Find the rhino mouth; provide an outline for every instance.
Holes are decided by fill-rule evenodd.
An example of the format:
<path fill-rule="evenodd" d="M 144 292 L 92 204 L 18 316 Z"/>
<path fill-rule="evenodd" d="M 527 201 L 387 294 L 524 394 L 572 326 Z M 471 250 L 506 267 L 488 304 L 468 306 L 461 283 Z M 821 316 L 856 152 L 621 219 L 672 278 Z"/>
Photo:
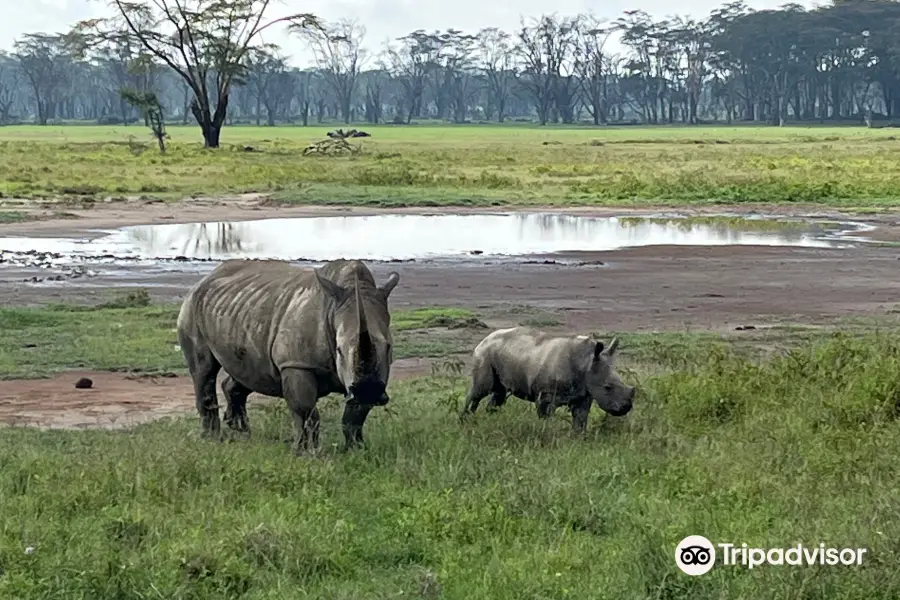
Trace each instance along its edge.
<path fill-rule="evenodd" d="M 623 416 L 627 415 L 631 410 L 632 406 L 629 405 L 624 407 L 615 409 L 605 409 L 605 413 L 606 412 L 611 415 L 616 417 Z"/>
<path fill-rule="evenodd" d="M 383 406 L 387 404 L 390 399 L 386 392 L 386 384 L 373 378 L 360 381 L 351 385 L 348 391 L 347 398 L 348 402 L 354 402 L 360 404 L 379 406 Z"/>

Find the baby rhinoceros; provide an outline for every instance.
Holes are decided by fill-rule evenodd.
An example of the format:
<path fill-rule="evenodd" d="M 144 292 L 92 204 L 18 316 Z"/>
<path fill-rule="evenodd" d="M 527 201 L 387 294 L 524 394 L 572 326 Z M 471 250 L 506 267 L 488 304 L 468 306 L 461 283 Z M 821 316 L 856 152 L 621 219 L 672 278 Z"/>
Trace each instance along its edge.
<path fill-rule="evenodd" d="M 614 360 L 619 341 L 615 337 L 607 348 L 602 341 L 595 341 L 586 336 L 554 336 L 525 327 L 496 330 L 484 338 L 473 351 L 472 382 L 460 418 L 474 412 L 483 398 L 492 393 L 488 406 L 489 413 L 504 404 L 508 393 L 535 403 L 539 418 L 548 418 L 558 406 L 567 405 L 573 416 L 573 429 L 577 432 L 585 432 L 592 401 L 607 413 L 616 416 L 623 416 L 631 410 L 636 388 L 624 383 L 615 371 Z"/>

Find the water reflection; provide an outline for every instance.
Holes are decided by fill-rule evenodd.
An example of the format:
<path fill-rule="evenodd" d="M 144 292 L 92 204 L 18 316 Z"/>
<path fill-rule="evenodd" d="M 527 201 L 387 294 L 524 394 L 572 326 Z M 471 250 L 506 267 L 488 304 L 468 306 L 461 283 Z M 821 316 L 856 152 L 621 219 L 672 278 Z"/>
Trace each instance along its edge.
<path fill-rule="evenodd" d="M 152 248 L 166 247 L 172 250 L 177 249 L 182 256 L 210 256 L 229 255 L 243 251 L 241 224 L 220 222 L 216 223 L 199 223 L 184 225 L 180 235 L 173 239 L 171 235 L 164 235 L 165 231 L 156 226 L 134 227 L 129 232 L 129 236 L 139 247 Z M 216 233 L 210 234 L 214 228 Z"/>
<path fill-rule="evenodd" d="M 848 227 L 810 223 L 703 217 L 699 219 L 628 217 L 584 217 L 552 214 L 443 215 L 387 215 L 273 219 L 235 223 L 219 222 L 128 227 L 87 243 L 74 240 L 42 240 L 34 238 L 0 238 L 0 247 L 8 250 L 33 249 L 50 242 L 58 244 L 51 251 L 67 252 L 60 244 L 77 245 L 77 253 L 110 253 L 162 258 L 178 257 L 224 259 L 234 257 L 327 260 L 344 257 L 382 260 L 464 255 L 479 249 L 482 255 L 518 255 L 572 251 L 602 251 L 629 247 L 666 244 L 685 245 L 779 245 L 826 247 L 837 245 L 833 234 Z"/>

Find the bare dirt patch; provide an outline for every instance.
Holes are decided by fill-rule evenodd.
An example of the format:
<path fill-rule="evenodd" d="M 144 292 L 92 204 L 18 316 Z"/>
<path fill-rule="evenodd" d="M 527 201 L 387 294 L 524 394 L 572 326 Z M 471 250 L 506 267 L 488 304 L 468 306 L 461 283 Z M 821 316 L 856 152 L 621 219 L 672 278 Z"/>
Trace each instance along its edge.
<path fill-rule="evenodd" d="M 26 380 L 5 380 L 0 387 L 0 424 L 11 426 L 31 426 L 49 429 L 79 429 L 92 428 L 115 429 L 125 428 L 167 417 L 191 414 L 194 409 L 193 386 L 188 376 L 137 375 L 97 371 L 69 371 L 48 379 Z M 430 374 L 432 361 L 424 358 L 399 359 L 392 364 L 391 379 L 396 380 Z M 76 390 L 75 383 L 82 378 L 90 378 L 93 384 L 91 388 Z M 248 401 L 272 400 L 253 393 Z M 220 407 L 224 404 L 220 393 Z"/>
<path fill-rule="evenodd" d="M 98 428 L 119 428 L 131 426 L 168 416 L 183 414 L 194 405 L 191 381 L 184 377 L 165 378 L 161 377 L 148 377 L 134 378 L 120 373 L 98 372 L 73 372 L 62 373 L 52 379 L 4 381 L 0 389 L 0 422 L 7 425 L 34 426 L 53 429 Z M 90 389 L 76 389 L 74 384 L 81 377 L 91 378 L 93 385 Z"/>

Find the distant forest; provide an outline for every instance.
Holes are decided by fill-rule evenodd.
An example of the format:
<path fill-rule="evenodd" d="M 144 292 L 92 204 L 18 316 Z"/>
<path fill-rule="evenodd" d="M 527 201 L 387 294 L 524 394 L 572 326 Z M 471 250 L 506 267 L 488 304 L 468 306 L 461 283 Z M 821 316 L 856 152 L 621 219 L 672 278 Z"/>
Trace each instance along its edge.
<path fill-rule="evenodd" d="M 364 25 L 348 20 L 325 25 L 309 14 L 283 20 L 308 42 L 316 57 L 316 68 L 303 70 L 290 66 L 278 47 L 257 45 L 254 36 L 239 40 L 214 19 L 225 19 L 222 6 L 248 11 L 265 9 L 262 0 L 193 0 L 195 11 L 161 17 L 149 2 L 125 3 L 116 19 L 78 23 L 69 33 L 25 35 L 15 43 L 15 52 L 0 54 L 0 124 L 82 121 L 110 124 L 142 122 L 147 116 L 123 89 L 156 97 L 167 122 L 197 123 L 205 130 L 224 124 L 409 123 L 419 118 L 459 122 L 534 121 L 538 123 L 765 123 L 851 121 L 867 124 L 900 114 L 900 3 L 884 0 L 842 1 L 810 11 L 792 3 L 776 10 L 751 10 L 739 2 L 725 4 L 704 20 L 673 18 L 656 21 L 640 10 L 629 11 L 617 20 L 602 22 L 585 15 L 524 18 L 518 31 L 414 31 L 375 53 L 366 50 Z M 619 54 L 607 51 L 609 37 L 615 35 L 626 50 Z M 217 132 L 207 143 L 217 145 Z"/>

